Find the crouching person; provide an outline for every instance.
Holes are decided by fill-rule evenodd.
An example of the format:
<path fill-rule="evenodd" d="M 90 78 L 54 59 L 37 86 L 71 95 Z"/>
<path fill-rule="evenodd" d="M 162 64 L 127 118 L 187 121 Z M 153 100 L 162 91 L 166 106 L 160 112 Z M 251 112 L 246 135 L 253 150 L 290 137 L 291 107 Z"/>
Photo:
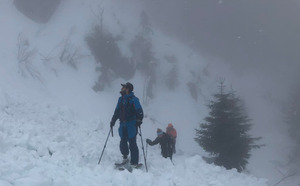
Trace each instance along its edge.
<path fill-rule="evenodd" d="M 161 148 L 161 153 L 164 158 L 168 158 L 169 157 L 172 161 L 173 149 L 173 141 L 170 137 L 169 135 L 168 135 L 160 129 L 158 127 L 157 132 L 157 138 L 153 141 L 149 139 L 146 139 L 146 143 L 150 145 L 151 146 L 155 145 L 160 144 Z"/>

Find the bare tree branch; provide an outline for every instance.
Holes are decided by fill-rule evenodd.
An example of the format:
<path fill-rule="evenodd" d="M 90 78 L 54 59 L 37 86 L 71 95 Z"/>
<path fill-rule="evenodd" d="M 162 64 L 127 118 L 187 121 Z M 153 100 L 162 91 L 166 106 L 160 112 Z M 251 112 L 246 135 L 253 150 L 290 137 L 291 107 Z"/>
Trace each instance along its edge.
<path fill-rule="evenodd" d="M 17 47 L 18 48 L 17 53 L 17 59 L 19 63 L 19 67 L 21 75 L 25 77 L 26 77 L 26 74 L 29 73 L 29 75 L 38 80 L 42 83 L 44 83 L 44 81 L 43 81 L 40 73 L 34 69 L 33 65 L 32 64 L 33 57 L 35 56 L 36 52 L 36 50 L 34 49 L 30 49 L 30 45 L 28 40 L 22 36 L 21 32 L 18 36 L 18 40 Z"/>

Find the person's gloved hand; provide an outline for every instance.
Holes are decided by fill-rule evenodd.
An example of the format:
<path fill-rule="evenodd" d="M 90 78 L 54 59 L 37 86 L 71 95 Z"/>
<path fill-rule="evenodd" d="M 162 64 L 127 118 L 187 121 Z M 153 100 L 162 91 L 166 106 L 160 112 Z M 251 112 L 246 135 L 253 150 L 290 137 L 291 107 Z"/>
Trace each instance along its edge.
<path fill-rule="evenodd" d="M 115 122 L 115 121 L 111 121 L 110 124 L 111 129 L 113 126 L 114 128 Z"/>
<path fill-rule="evenodd" d="M 146 139 L 146 143 L 148 143 L 148 144 L 152 142 L 150 139 Z"/>
<path fill-rule="evenodd" d="M 139 127 L 140 127 L 141 123 L 142 125 L 142 120 L 137 120 L 136 122 L 136 126 Z"/>

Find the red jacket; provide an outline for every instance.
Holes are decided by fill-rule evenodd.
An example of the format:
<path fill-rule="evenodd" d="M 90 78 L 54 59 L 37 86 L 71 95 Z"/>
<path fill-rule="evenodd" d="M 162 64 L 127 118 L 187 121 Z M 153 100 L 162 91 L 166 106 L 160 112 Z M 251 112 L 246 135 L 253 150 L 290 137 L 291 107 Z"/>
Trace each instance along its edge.
<path fill-rule="evenodd" d="M 177 137 L 177 131 L 176 130 L 171 123 L 167 125 L 169 126 L 166 128 L 166 133 L 175 141 Z"/>

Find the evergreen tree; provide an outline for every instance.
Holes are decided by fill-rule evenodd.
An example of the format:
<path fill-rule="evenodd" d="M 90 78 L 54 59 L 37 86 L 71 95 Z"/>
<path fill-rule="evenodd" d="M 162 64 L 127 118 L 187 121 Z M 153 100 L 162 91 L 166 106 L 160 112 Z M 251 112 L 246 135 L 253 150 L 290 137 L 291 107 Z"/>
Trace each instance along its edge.
<path fill-rule="evenodd" d="M 89 48 L 97 63 L 102 65 L 96 69 L 100 74 L 98 80 L 93 88 L 96 91 L 104 91 L 105 87 L 110 85 L 110 84 L 116 77 L 120 77 L 126 80 L 132 78 L 135 73 L 135 66 L 129 58 L 123 56 L 121 51 L 118 45 L 118 41 L 123 37 L 119 36 L 114 36 L 108 31 L 103 30 L 103 25 L 100 24 L 95 26 L 92 30 L 93 31 L 86 36 L 86 41 Z M 103 18 L 98 18 L 101 19 Z"/>
<path fill-rule="evenodd" d="M 244 170 L 250 156 L 250 152 L 252 148 L 258 148 L 262 145 L 256 145 L 255 142 L 261 138 L 252 138 L 248 133 L 252 125 L 247 115 L 241 100 L 232 92 L 228 93 L 224 92 L 224 80 L 220 84 L 220 92 L 213 95 L 214 100 L 210 102 L 208 106 L 209 110 L 209 116 L 205 117 L 205 122 L 200 125 L 200 129 L 196 129 L 196 137 L 195 139 L 204 150 L 210 153 L 210 155 L 214 157 L 214 162 L 216 165 L 223 166 L 228 169 L 235 168 L 240 172 Z"/>

